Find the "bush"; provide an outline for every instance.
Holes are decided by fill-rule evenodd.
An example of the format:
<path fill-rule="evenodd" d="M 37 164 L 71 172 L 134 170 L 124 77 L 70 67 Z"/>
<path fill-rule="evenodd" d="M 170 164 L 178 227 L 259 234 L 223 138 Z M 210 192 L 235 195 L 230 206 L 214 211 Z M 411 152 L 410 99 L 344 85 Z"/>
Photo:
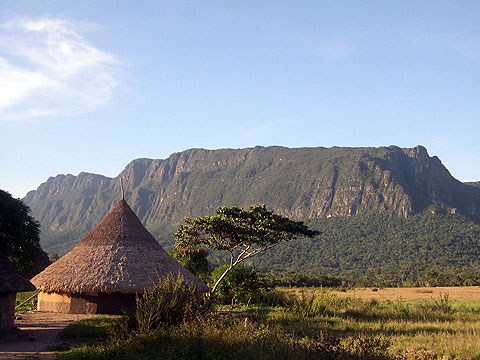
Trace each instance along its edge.
<path fill-rule="evenodd" d="M 387 353 L 389 342 L 382 336 L 360 333 L 351 338 L 344 339 L 328 335 L 322 331 L 314 337 L 300 337 L 290 333 L 277 326 L 253 322 L 246 322 L 242 319 L 229 318 L 224 320 L 213 317 L 203 317 L 171 326 L 160 327 L 155 333 L 147 335 L 135 333 L 129 338 L 122 341 L 114 342 L 87 347 L 77 347 L 60 355 L 65 359 L 87 359 L 91 360 L 124 359 L 138 360 L 143 359 L 200 359 L 207 360 L 224 359 L 239 360 L 249 359 L 274 360 L 309 359 L 340 360 L 369 359 L 390 359 Z"/>
<path fill-rule="evenodd" d="M 372 335 L 360 333 L 352 337 L 347 339 L 344 345 L 343 345 L 347 352 L 352 358 L 363 359 L 385 359 L 390 358 L 388 355 L 388 349 L 391 344 L 388 338 L 383 335 Z"/>
<path fill-rule="evenodd" d="M 353 301 L 349 298 L 341 298 L 336 295 L 326 292 L 316 293 L 309 297 L 302 292 L 300 298 L 294 301 L 292 309 L 293 313 L 302 317 L 307 317 L 311 318 L 330 314 L 333 312 L 349 305 Z"/>
<path fill-rule="evenodd" d="M 253 297 L 261 292 L 267 292 L 272 290 L 272 286 L 267 281 L 260 279 L 255 271 L 249 271 L 242 265 L 237 265 L 226 275 L 220 283 L 216 291 L 219 301 L 223 303 L 231 303 L 232 307 L 236 303 L 249 303 Z M 224 265 L 214 270 L 212 274 L 213 283 L 215 283 L 230 265 Z"/>
<path fill-rule="evenodd" d="M 296 299 L 294 295 L 279 291 L 275 290 L 259 290 L 254 294 L 250 303 L 264 306 L 277 307 L 291 307 Z"/>
<path fill-rule="evenodd" d="M 191 272 L 204 282 L 208 282 L 211 275 L 209 262 L 207 261 L 208 251 L 202 248 L 185 247 L 183 248 L 177 247 L 168 253 L 176 260 L 186 269 Z"/>
<path fill-rule="evenodd" d="M 279 273 L 275 272 L 271 272 L 264 275 L 270 277 L 276 286 L 289 287 L 337 287 L 341 286 L 345 282 L 341 278 L 330 275 L 316 275 L 304 274 L 289 272 L 283 272 Z"/>
<path fill-rule="evenodd" d="M 137 297 L 135 317 L 137 323 L 138 329 L 141 333 L 149 333 L 164 324 L 175 324 L 194 316 L 200 311 L 201 295 L 198 293 L 186 283 L 180 274 L 176 279 L 171 274 L 157 283 L 154 287 L 146 289 L 142 296 Z"/>
<path fill-rule="evenodd" d="M 428 319 L 434 318 L 442 317 L 442 315 L 449 315 L 454 313 L 455 311 L 453 308 L 449 299 L 449 295 L 447 294 L 440 294 L 439 299 L 432 299 L 433 301 L 417 304 L 416 309 L 417 315 L 423 318 Z"/>

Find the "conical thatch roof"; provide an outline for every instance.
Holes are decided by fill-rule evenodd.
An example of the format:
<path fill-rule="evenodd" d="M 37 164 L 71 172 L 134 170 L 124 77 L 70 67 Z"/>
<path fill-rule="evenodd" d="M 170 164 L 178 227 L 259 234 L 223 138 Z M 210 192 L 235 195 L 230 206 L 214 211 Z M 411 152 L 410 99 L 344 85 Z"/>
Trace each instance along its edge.
<path fill-rule="evenodd" d="M 101 292 L 108 293 L 120 292 L 125 293 L 138 293 L 151 286 L 155 282 L 171 273 L 175 276 L 180 273 L 187 282 L 200 291 L 208 291 L 207 286 L 191 273 L 185 269 L 162 248 L 150 233 L 146 229 L 123 198 L 110 213 L 72 250 L 32 279 L 33 284 L 41 291 L 50 292 L 76 292 L 90 294 Z"/>
<path fill-rule="evenodd" d="M 36 290 L 34 286 L 29 280 L 25 278 L 19 273 L 15 267 L 9 260 L 6 256 L 0 253 L 0 293 L 10 293 L 26 291 L 31 291 Z"/>

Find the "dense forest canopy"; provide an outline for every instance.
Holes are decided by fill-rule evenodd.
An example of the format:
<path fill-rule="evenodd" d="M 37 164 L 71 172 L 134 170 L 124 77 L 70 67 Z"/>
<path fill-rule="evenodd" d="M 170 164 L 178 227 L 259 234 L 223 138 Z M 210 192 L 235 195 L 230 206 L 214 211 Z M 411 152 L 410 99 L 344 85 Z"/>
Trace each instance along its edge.
<path fill-rule="evenodd" d="M 322 230 L 322 235 L 314 240 L 300 240 L 295 243 L 283 244 L 268 254 L 261 254 L 258 259 L 253 259 L 250 264 L 264 271 L 288 271 L 305 273 L 315 275 L 334 275 L 349 279 L 364 279 L 364 284 L 390 285 L 429 284 L 425 277 L 427 273 L 452 274 L 463 272 L 475 272 L 480 274 L 480 225 L 463 216 L 454 213 L 440 204 L 435 204 L 421 213 L 406 219 L 373 213 L 344 218 L 316 219 L 309 222 L 310 226 Z"/>

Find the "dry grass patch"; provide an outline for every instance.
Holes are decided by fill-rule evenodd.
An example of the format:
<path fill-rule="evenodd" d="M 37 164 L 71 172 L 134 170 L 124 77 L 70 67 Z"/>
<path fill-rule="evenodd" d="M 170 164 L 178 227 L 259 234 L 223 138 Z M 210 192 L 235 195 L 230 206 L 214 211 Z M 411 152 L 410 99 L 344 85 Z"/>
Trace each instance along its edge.
<path fill-rule="evenodd" d="M 456 302 L 468 302 L 466 303 L 477 302 L 480 304 L 480 286 L 469 286 L 467 287 L 433 287 L 399 288 L 343 288 L 339 289 L 335 288 L 325 288 L 323 289 L 314 287 L 296 288 L 281 287 L 277 290 L 298 296 L 302 292 L 308 296 L 319 291 L 329 291 L 341 297 L 359 298 L 368 300 L 373 299 L 380 301 L 395 301 L 418 302 L 424 300 L 429 300 L 433 298 L 437 298 L 441 295 L 448 294 L 450 300 Z"/>
<path fill-rule="evenodd" d="M 358 334 L 378 335 L 385 336 L 390 344 L 389 351 L 391 358 L 412 359 L 480 359 L 480 297 L 480 289 L 476 287 L 460 287 L 456 288 L 425 288 L 379 289 L 375 292 L 370 288 L 336 291 L 311 288 L 305 289 L 281 289 L 284 291 L 301 299 L 312 296 L 326 304 L 326 298 L 330 297 L 328 309 L 320 311 L 317 317 L 306 321 L 300 317 L 284 323 L 293 331 L 302 332 L 311 336 L 318 332 L 324 332 L 347 339 Z M 314 301 L 306 301 L 305 305 L 317 305 Z M 338 308 L 334 304 L 344 304 Z"/>
<path fill-rule="evenodd" d="M 361 288 L 349 289 L 345 292 L 333 290 L 335 293 L 342 297 L 356 297 L 369 300 L 370 299 L 375 299 L 379 301 L 384 301 L 388 300 L 393 301 L 400 300 L 410 302 L 416 302 L 438 298 L 442 295 L 448 294 L 450 300 L 457 302 L 480 302 L 480 287 L 474 286 L 469 287 L 430 287 L 408 288 L 380 288 L 376 291 L 372 291 L 373 288 Z"/>

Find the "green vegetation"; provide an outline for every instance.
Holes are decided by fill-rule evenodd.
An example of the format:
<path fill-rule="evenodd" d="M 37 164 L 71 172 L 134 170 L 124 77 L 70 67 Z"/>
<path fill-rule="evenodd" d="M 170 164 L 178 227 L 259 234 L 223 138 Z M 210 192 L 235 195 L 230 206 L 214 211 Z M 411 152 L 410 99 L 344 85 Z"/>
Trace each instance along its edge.
<path fill-rule="evenodd" d="M 15 305 L 16 307 L 23 303 L 25 303 L 17 309 L 14 312 L 21 313 L 32 310 L 32 309 L 36 309 L 37 303 L 37 298 L 36 296 L 32 298 L 31 299 L 32 295 L 36 294 L 36 291 L 31 291 L 27 292 L 18 292 L 16 296 L 16 303 Z M 25 301 L 30 298 L 31 298 L 29 301 L 25 302 Z"/>
<path fill-rule="evenodd" d="M 21 200 L 15 199 L 7 192 L 0 190 L 0 252 L 7 256 L 21 274 L 29 278 L 35 275 L 46 267 L 50 262 L 47 255 L 40 246 L 40 225 L 30 214 L 30 208 L 24 204 Z"/>
<path fill-rule="evenodd" d="M 136 303 L 135 321 L 139 332 L 147 334 L 155 330 L 163 324 L 176 324 L 196 315 L 200 310 L 202 299 L 200 295 L 188 285 L 180 275 L 175 279 L 170 275 L 160 281 L 153 287 L 145 290 L 142 296 L 138 297 Z"/>
<path fill-rule="evenodd" d="M 260 307 L 255 310 L 240 312 L 199 312 L 174 324 L 166 320 L 147 333 L 139 331 L 125 319 L 91 319 L 73 324 L 63 332 L 64 345 L 59 349 L 61 359 L 278 359 L 418 359 L 474 359 L 480 357 L 480 312 L 465 306 L 453 306 L 447 295 L 419 302 L 365 300 L 360 298 L 340 297 L 333 292 L 316 289 L 307 294 L 300 292 L 297 297 L 284 297 L 283 305 L 272 310 Z"/>
<path fill-rule="evenodd" d="M 176 247 L 168 253 L 176 260 L 186 269 L 191 272 L 204 282 L 208 282 L 211 277 L 210 265 L 207 259 L 208 255 L 208 251 L 202 248 L 186 247 Z"/>
<path fill-rule="evenodd" d="M 278 272 L 272 271 L 270 272 L 261 274 L 265 279 L 276 286 L 285 287 L 285 286 L 292 287 L 338 287 L 346 284 L 349 281 L 336 276 L 314 275 L 304 274 L 292 272 Z"/>
<path fill-rule="evenodd" d="M 215 210 L 216 215 L 196 218 L 183 218 L 184 224 L 180 224 L 178 230 L 174 235 L 176 239 L 176 247 L 181 249 L 186 248 L 195 248 L 200 245 L 204 245 L 212 250 L 229 252 L 229 264 L 223 268 L 223 273 L 214 279 L 210 294 L 214 294 L 217 288 L 228 273 L 245 260 L 266 251 L 283 242 L 303 237 L 311 238 L 320 234 L 317 230 L 311 230 L 302 222 L 290 220 L 269 210 L 263 205 L 250 206 L 249 210 L 245 210 L 235 207 L 220 207 Z"/>
<path fill-rule="evenodd" d="M 217 291 L 218 301 L 222 303 L 240 304 L 251 303 L 252 298 L 257 299 L 262 293 L 272 291 L 272 285 L 264 279 L 260 279 L 255 271 L 249 271 L 242 265 L 238 265 L 230 271 L 227 274 L 220 283 Z M 212 274 L 212 280 L 214 284 L 225 272 L 229 265 L 226 264 L 214 270 Z"/>
<path fill-rule="evenodd" d="M 353 285 L 353 278 L 379 286 L 423 284 L 433 279 L 423 278 L 427 271 L 458 273 L 478 273 L 480 268 L 480 232 L 479 217 L 480 189 L 454 180 L 437 157 L 429 157 L 424 148 L 402 149 L 395 147 L 373 148 L 311 148 L 291 149 L 279 147 L 258 147 L 250 149 L 226 149 L 213 151 L 194 149 L 174 154 L 165 160 L 137 159 L 128 164 L 122 176 L 129 179 L 126 185 L 126 198 L 141 220 L 164 247 L 171 249 L 174 243 L 173 234 L 184 216 L 191 217 L 213 215 L 216 207 L 223 205 L 247 208 L 250 204 L 263 203 L 278 214 L 302 221 L 311 228 L 322 230 L 323 236 L 281 244 L 247 263 L 247 267 L 261 268 L 265 272 L 295 272 L 311 276 L 338 277 Z M 78 176 L 62 175 L 50 179 L 24 199 L 42 225 L 42 245 L 51 253 L 62 255 L 76 244 L 99 223 L 108 211 L 121 197 L 118 180 L 81 172 Z M 226 262 L 222 254 L 212 253 L 209 260 L 217 266 Z"/>
<path fill-rule="evenodd" d="M 430 286 L 477 285 L 480 278 L 480 225 L 463 216 L 455 214 L 439 204 L 435 204 L 418 214 L 408 218 L 390 217 L 384 214 L 367 214 L 344 218 L 318 219 L 307 222 L 308 225 L 322 231 L 322 236 L 313 240 L 304 240 L 280 245 L 267 254 L 262 254 L 246 264 L 265 272 L 291 272 L 340 277 L 345 281 L 343 285 L 370 286 Z"/>
<path fill-rule="evenodd" d="M 99 342 L 95 345 L 82 345 L 65 349 L 59 356 L 63 359 L 176 359 L 310 359 L 390 359 L 385 353 L 388 343 L 381 337 L 362 334 L 341 343 L 337 338 L 324 336 L 300 338 L 284 330 L 279 326 L 246 322 L 242 319 L 227 317 L 223 319 L 213 318 L 204 318 L 195 320 L 175 326 L 159 328 L 155 333 L 148 336 L 132 335 L 122 341 L 112 338 L 108 343 Z M 92 327 L 88 327 L 84 333 Z"/>
<path fill-rule="evenodd" d="M 114 319 L 102 316 L 94 318 L 86 319 L 71 324 L 61 332 L 60 339 L 63 344 L 56 349 L 61 350 L 69 348 L 69 344 L 73 344 L 76 346 L 85 346 L 108 341 L 118 328 L 125 322 L 125 318 Z"/>

